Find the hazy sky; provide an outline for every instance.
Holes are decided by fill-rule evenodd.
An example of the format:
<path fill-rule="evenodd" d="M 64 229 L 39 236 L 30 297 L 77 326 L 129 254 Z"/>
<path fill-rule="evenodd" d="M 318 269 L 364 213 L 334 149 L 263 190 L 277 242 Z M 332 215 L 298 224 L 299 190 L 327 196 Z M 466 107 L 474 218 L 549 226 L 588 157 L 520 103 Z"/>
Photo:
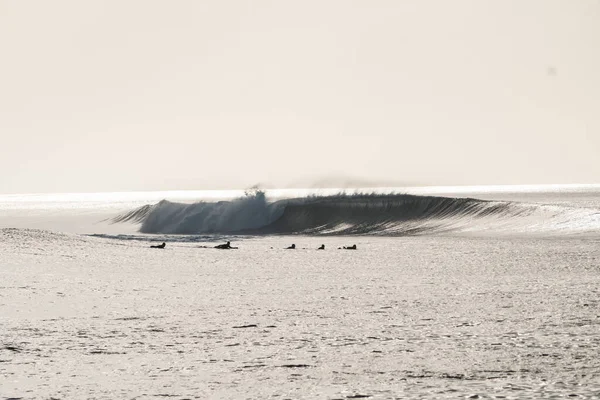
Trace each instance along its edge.
<path fill-rule="evenodd" d="M 300 185 L 343 177 L 402 184 L 448 184 L 600 183 L 600 0 L 384 0 L 162 1 L 0 0 L 0 193 L 237 188 L 260 182 L 277 186 Z"/>

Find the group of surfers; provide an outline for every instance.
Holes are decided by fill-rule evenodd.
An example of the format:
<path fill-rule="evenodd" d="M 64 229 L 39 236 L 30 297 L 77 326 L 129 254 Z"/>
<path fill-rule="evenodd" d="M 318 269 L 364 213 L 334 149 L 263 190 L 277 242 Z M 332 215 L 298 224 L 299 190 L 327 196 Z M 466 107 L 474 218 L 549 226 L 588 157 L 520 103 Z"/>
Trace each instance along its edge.
<path fill-rule="evenodd" d="M 230 241 L 226 242 L 228 243 L 218 245 L 213 248 L 220 249 L 238 249 L 238 247 L 232 247 Z M 337 249 L 355 250 L 357 249 L 357 248 L 356 244 L 355 244 L 351 246 L 344 246 Z M 164 241 L 162 244 L 158 245 L 152 245 L 149 247 L 154 248 L 163 249 L 166 247 L 166 243 Z M 296 249 L 296 245 L 292 243 L 292 245 L 284 249 Z M 325 245 L 323 244 L 316 250 L 325 250 Z"/>
<path fill-rule="evenodd" d="M 346 246 L 340 247 L 337 249 L 355 250 L 357 249 L 357 246 L 355 244 L 351 246 Z M 292 244 L 292 245 L 284 249 L 296 249 L 296 245 L 294 244 Z M 316 250 L 325 250 L 325 245 L 323 244 Z"/>

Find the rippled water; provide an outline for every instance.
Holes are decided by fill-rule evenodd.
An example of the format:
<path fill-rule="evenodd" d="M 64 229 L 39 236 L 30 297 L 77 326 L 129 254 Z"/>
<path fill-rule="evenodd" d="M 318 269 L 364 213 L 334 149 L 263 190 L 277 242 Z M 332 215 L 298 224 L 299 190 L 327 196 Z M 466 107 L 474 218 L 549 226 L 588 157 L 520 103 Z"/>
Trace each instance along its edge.
<path fill-rule="evenodd" d="M 526 398 L 599 397 L 600 393 L 600 309 L 600 242 L 593 238 L 535 239 L 440 237 L 371 238 L 367 237 L 337 238 L 286 237 L 232 238 L 240 250 L 220 251 L 211 248 L 216 242 L 207 237 L 191 241 L 168 241 L 166 250 L 151 249 L 143 236 L 125 240 L 5 228 L 0 233 L 0 397 L 29 399 L 114 398 L 333 399 L 364 398 Z M 358 251 L 337 250 L 341 245 L 357 244 Z M 299 250 L 282 250 L 293 242 Z M 324 242 L 326 251 L 314 250 Z"/>

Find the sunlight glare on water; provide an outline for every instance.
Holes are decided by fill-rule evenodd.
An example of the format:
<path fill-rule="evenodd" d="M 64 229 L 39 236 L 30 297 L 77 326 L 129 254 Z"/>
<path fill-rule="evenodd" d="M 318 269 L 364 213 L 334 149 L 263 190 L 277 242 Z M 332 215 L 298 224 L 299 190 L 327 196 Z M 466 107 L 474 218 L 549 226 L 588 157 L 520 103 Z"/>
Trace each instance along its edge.
<path fill-rule="evenodd" d="M 16 194 L 0 195 L 0 209 L 6 210 L 29 209 L 52 209 L 101 208 L 124 209 L 136 207 L 146 204 L 152 204 L 165 199 L 171 201 L 187 203 L 198 201 L 213 201 L 228 200 L 239 197 L 244 196 L 245 190 L 190 190 L 168 191 L 120 192 Z M 343 188 L 330 188 L 320 189 L 308 188 L 286 189 L 266 189 L 267 198 L 275 200 L 281 198 L 300 197 L 314 195 L 331 195 L 343 192 L 350 193 L 405 193 L 427 195 L 452 195 L 459 196 L 479 194 L 526 193 L 592 193 L 600 192 L 600 184 L 589 184 L 585 185 L 506 185 L 484 186 L 434 186 L 410 187 Z"/>

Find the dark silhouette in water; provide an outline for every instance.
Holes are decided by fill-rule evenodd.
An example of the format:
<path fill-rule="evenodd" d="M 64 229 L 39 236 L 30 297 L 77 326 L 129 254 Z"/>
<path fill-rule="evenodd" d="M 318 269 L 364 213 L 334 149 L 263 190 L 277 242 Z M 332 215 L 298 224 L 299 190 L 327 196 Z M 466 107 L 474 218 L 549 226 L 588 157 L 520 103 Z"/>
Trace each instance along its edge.
<path fill-rule="evenodd" d="M 286 248 L 287 249 L 295 249 L 296 248 L 294 243 L 293 245 L 292 243 L 292 245 Z"/>
<path fill-rule="evenodd" d="M 164 249 L 166 247 L 166 243 L 164 241 L 162 244 L 158 245 L 152 245 L 149 247 L 153 248 Z"/>
<path fill-rule="evenodd" d="M 325 250 L 325 245 L 323 244 L 316 250 Z"/>
<path fill-rule="evenodd" d="M 231 246 L 229 241 L 225 244 L 223 244 L 215 246 L 216 249 L 237 249 L 237 247 L 233 247 Z"/>
<path fill-rule="evenodd" d="M 343 249 L 350 250 L 356 250 L 357 248 L 357 247 L 355 244 L 351 246 L 344 246 Z"/>

